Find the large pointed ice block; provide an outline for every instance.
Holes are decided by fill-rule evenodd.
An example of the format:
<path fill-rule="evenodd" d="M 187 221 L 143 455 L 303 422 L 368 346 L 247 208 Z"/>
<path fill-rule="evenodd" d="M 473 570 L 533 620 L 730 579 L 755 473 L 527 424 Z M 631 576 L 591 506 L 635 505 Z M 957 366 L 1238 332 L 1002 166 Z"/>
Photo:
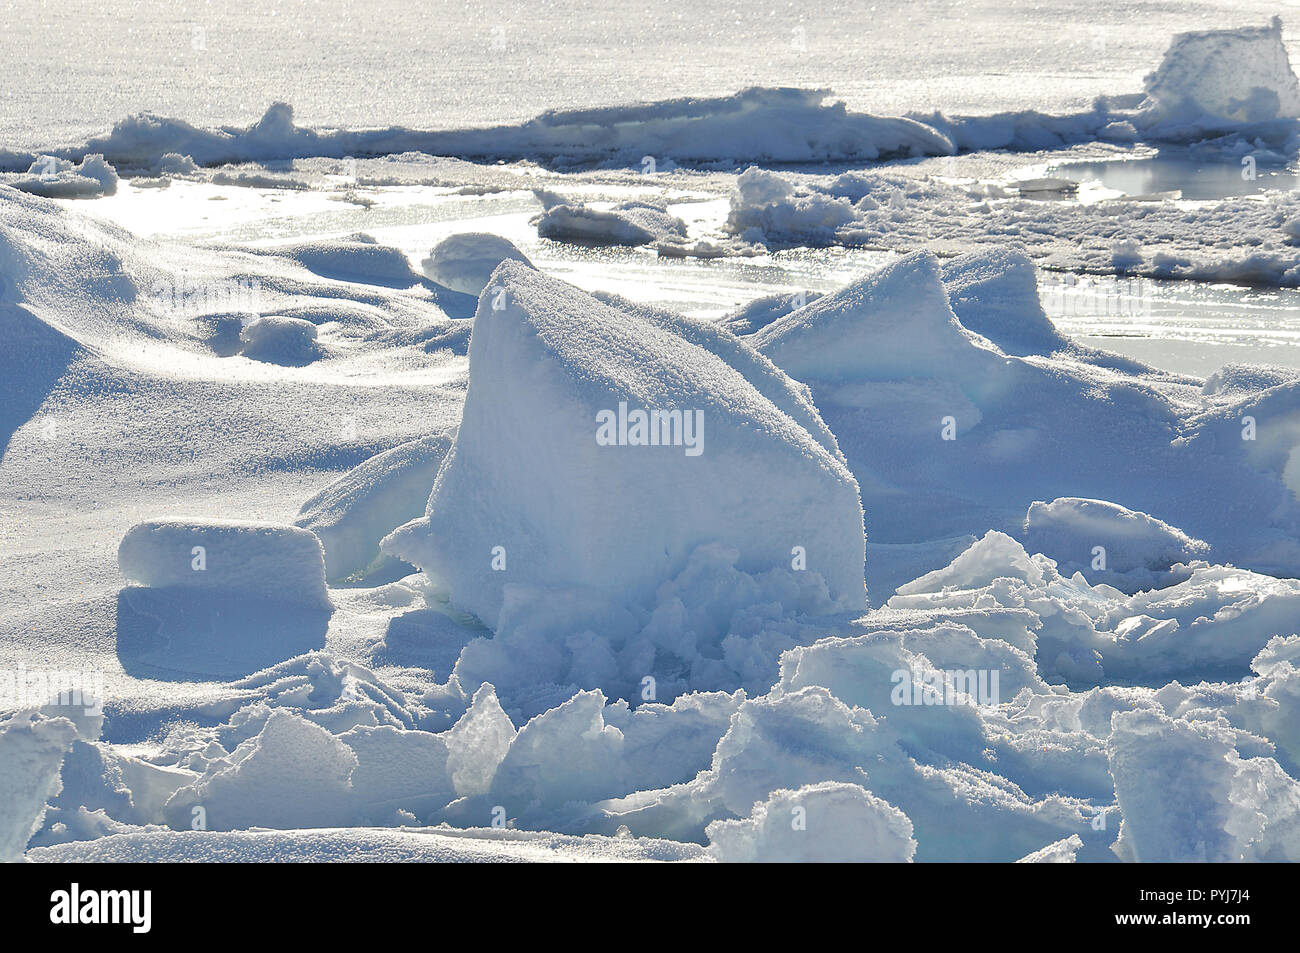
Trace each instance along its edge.
<path fill-rule="evenodd" d="M 696 546 L 717 541 L 737 548 L 742 571 L 804 569 L 821 574 L 834 598 L 847 609 L 865 606 L 863 519 L 857 483 L 842 461 L 717 354 L 652 321 L 607 306 L 566 284 L 509 260 L 499 267 L 480 299 L 470 351 L 470 381 L 460 430 L 432 491 L 426 517 L 407 524 L 385 539 L 385 550 L 420 567 L 450 594 L 451 602 L 494 625 L 508 584 L 590 589 L 623 605 L 648 604 L 660 584 L 681 570 Z"/>

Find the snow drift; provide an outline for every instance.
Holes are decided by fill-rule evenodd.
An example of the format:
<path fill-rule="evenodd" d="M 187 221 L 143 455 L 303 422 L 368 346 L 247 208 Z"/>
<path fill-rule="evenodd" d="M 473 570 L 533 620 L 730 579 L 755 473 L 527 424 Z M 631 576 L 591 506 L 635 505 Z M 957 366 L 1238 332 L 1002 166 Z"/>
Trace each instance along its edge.
<path fill-rule="evenodd" d="M 319 355 L 316 326 L 309 321 L 298 318 L 275 315 L 269 315 L 252 320 L 242 327 L 240 334 L 240 351 L 245 357 L 255 360 L 292 366 L 309 363 Z"/>
<path fill-rule="evenodd" d="M 795 378 L 807 382 L 857 382 L 932 377 L 960 380 L 973 389 L 1002 368 L 1003 357 L 984 340 L 963 329 L 949 305 L 935 256 L 920 251 L 886 267 L 832 295 L 827 295 L 758 330 L 751 338 L 754 347 Z"/>
<path fill-rule="evenodd" d="M 295 524 L 313 532 L 323 544 L 328 577 L 332 580 L 365 572 L 381 560 L 380 541 L 397 527 L 419 517 L 424 512 L 430 489 L 452 444 L 452 434 L 443 432 L 405 443 L 372 457 L 316 494 L 304 503 Z"/>
<path fill-rule="evenodd" d="M 942 281 L 952 309 L 962 326 L 988 339 L 1008 355 L 1049 354 L 1069 346 L 1068 338 L 1058 332 L 1044 311 L 1039 298 L 1036 267 L 1022 249 L 998 247 L 980 250 L 956 257 L 943 264 Z"/>

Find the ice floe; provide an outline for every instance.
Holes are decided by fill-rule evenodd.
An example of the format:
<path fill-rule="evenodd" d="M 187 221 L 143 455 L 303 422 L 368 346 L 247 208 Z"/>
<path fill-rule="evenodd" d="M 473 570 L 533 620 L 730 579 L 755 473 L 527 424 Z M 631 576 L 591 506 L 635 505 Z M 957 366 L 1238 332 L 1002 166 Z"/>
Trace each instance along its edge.
<path fill-rule="evenodd" d="M 680 218 L 670 214 L 662 203 L 631 201 L 619 203 L 608 209 L 594 208 L 585 204 L 559 200 L 553 197 L 546 197 L 544 210 L 537 220 L 538 235 L 542 238 L 593 245 L 641 245 L 661 241 L 680 243 L 686 239 L 686 225 Z"/>

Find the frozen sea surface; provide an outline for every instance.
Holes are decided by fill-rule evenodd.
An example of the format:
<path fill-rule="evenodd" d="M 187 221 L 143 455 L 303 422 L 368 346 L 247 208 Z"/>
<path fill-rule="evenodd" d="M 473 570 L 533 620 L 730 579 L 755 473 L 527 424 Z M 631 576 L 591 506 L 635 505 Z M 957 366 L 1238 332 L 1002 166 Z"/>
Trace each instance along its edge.
<path fill-rule="evenodd" d="M 366 192 L 375 204 L 367 208 L 340 202 L 328 192 L 237 188 L 179 181 L 164 191 L 123 186 L 116 195 L 72 206 L 149 236 L 271 247 L 310 239 L 337 238 L 363 230 L 382 242 L 401 248 L 414 265 L 441 239 L 461 231 L 487 231 L 509 239 L 550 272 L 587 290 L 605 292 L 712 320 L 760 297 L 806 290 L 830 291 L 893 258 L 891 253 L 847 248 L 791 248 L 755 257 L 710 260 L 662 258 L 649 248 L 585 247 L 540 239 L 530 221 L 541 209 L 536 197 L 524 190 L 466 197 L 450 189 L 421 186 L 382 188 Z M 1047 314 L 1066 336 L 1175 372 L 1205 377 L 1226 363 L 1252 361 L 1300 368 L 1300 289 L 1039 272 L 1040 297 Z M 705 192 L 679 193 L 670 210 L 703 231 L 719 225 L 726 214 L 726 202 Z M 566 184 L 572 194 L 607 201 L 654 193 L 627 185 L 596 184 L 578 177 Z"/>
<path fill-rule="evenodd" d="M 469 4 L 438 0 L 233 0 L 179 5 L 162 0 L 136 0 L 127 14 L 97 0 L 22 0 L 6 7 L 0 41 L 6 88 L 0 99 L 0 147 L 32 149 L 84 139 L 143 109 L 208 126 L 251 123 L 276 99 L 294 104 L 299 122 L 314 126 L 452 128 L 527 119 L 545 110 L 723 94 L 754 85 L 830 87 L 854 109 L 889 115 L 938 109 L 957 114 L 1031 108 L 1053 113 L 1085 108 L 1098 94 L 1136 91 L 1174 32 L 1260 22 L 1279 11 L 1279 4 L 1248 0 L 1192 0 L 1135 7 L 1113 0 L 1043 4 L 1018 0 L 925 0 L 901 5 L 834 0 L 822 3 L 705 2 L 663 5 L 548 0 L 524 5 L 496 0 Z"/>
<path fill-rule="evenodd" d="M 1257 198 L 1143 145 L 1237 117 L 1245 84 L 1253 121 L 1290 135 L 1300 94 L 1274 23 L 1173 42 L 1151 110 L 1123 97 L 1087 115 L 919 123 L 824 112 L 798 92 L 769 91 L 709 105 L 705 136 L 683 102 L 522 125 L 489 163 L 415 154 L 502 135 L 355 138 L 292 130 L 283 106 L 237 137 L 143 119 L 104 147 L 122 178 L 98 155 L 41 164 L 10 152 L 0 203 L 0 586 L 0 675 L 54 666 L 98 684 L 99 713 L 31 687 L 0 718 L 0 860 L 143 859 L 1300 860 L 1300 634 L 1300 373 L 1300 353 L 1300 295 L 1295 285 L 1300 210 L 1284 192 Z M 454 127 L 518 120 L 544 109 L 728 92 L 758 83 L 831 86 L 868 111 L 1080 110 L 1096 92 L 1132 92 L 1171 32 L 1271 14 L 1236 4 L 1180 4 L 1135 14 L 1116 5 L 944 4 L 603 11 L 295 4 L 136 10 L 128 24 L 89 7 L 24 7 L 0 47 L 20 77 L 0 126 L 0 146 L 76 140 L 144 107 L 202 126 L 255 119 L 270 98 L 295 102 L 304 125 Z M 1127 195 L 1200 184 L 1229 202 L 1032 197 L 1010 180 L 1105 160 L 1080 171 Z M 651 409 L 652 440 L 626 415 L 617 436 L 591 425 L 632 401 Z M 584 244 L 539 237 L 542 207 L 583 228 Z M 1263 145 L 1240 136 L 1210 147 L 1226 170 Z M 638 220 L 654 226 L 658 245 L 615 245 Z M 672 418 L 703 420 L 709 423 L 679 453 Z M 72 47 L 111 51 L 54 75 Z M 783 818 L 807 805 L 810 827 L 792 837 Z M 687 161 L 646 173 L 644 150 Z M 741 171 L 761 157 L 799 165 Z M 864 169 L 879 154 L 915 157 Z"/>

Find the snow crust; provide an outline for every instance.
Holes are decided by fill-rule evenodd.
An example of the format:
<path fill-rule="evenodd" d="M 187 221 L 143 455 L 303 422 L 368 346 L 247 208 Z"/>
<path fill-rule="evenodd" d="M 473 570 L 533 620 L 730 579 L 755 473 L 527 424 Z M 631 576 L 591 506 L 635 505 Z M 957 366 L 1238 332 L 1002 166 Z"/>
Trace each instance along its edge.
<path fill-rule="evenodd" d="M 399 249 L 383 245 L 367 235 L 361 234 L 340 239 L 305 242 L 269 249 L 267 253 L 285 257 L 298 262 L 316 275 L 332 279 L 401 288 L 406 288 L 418 282 L 418 276 L 412 270 L 406 257 Z"/>

